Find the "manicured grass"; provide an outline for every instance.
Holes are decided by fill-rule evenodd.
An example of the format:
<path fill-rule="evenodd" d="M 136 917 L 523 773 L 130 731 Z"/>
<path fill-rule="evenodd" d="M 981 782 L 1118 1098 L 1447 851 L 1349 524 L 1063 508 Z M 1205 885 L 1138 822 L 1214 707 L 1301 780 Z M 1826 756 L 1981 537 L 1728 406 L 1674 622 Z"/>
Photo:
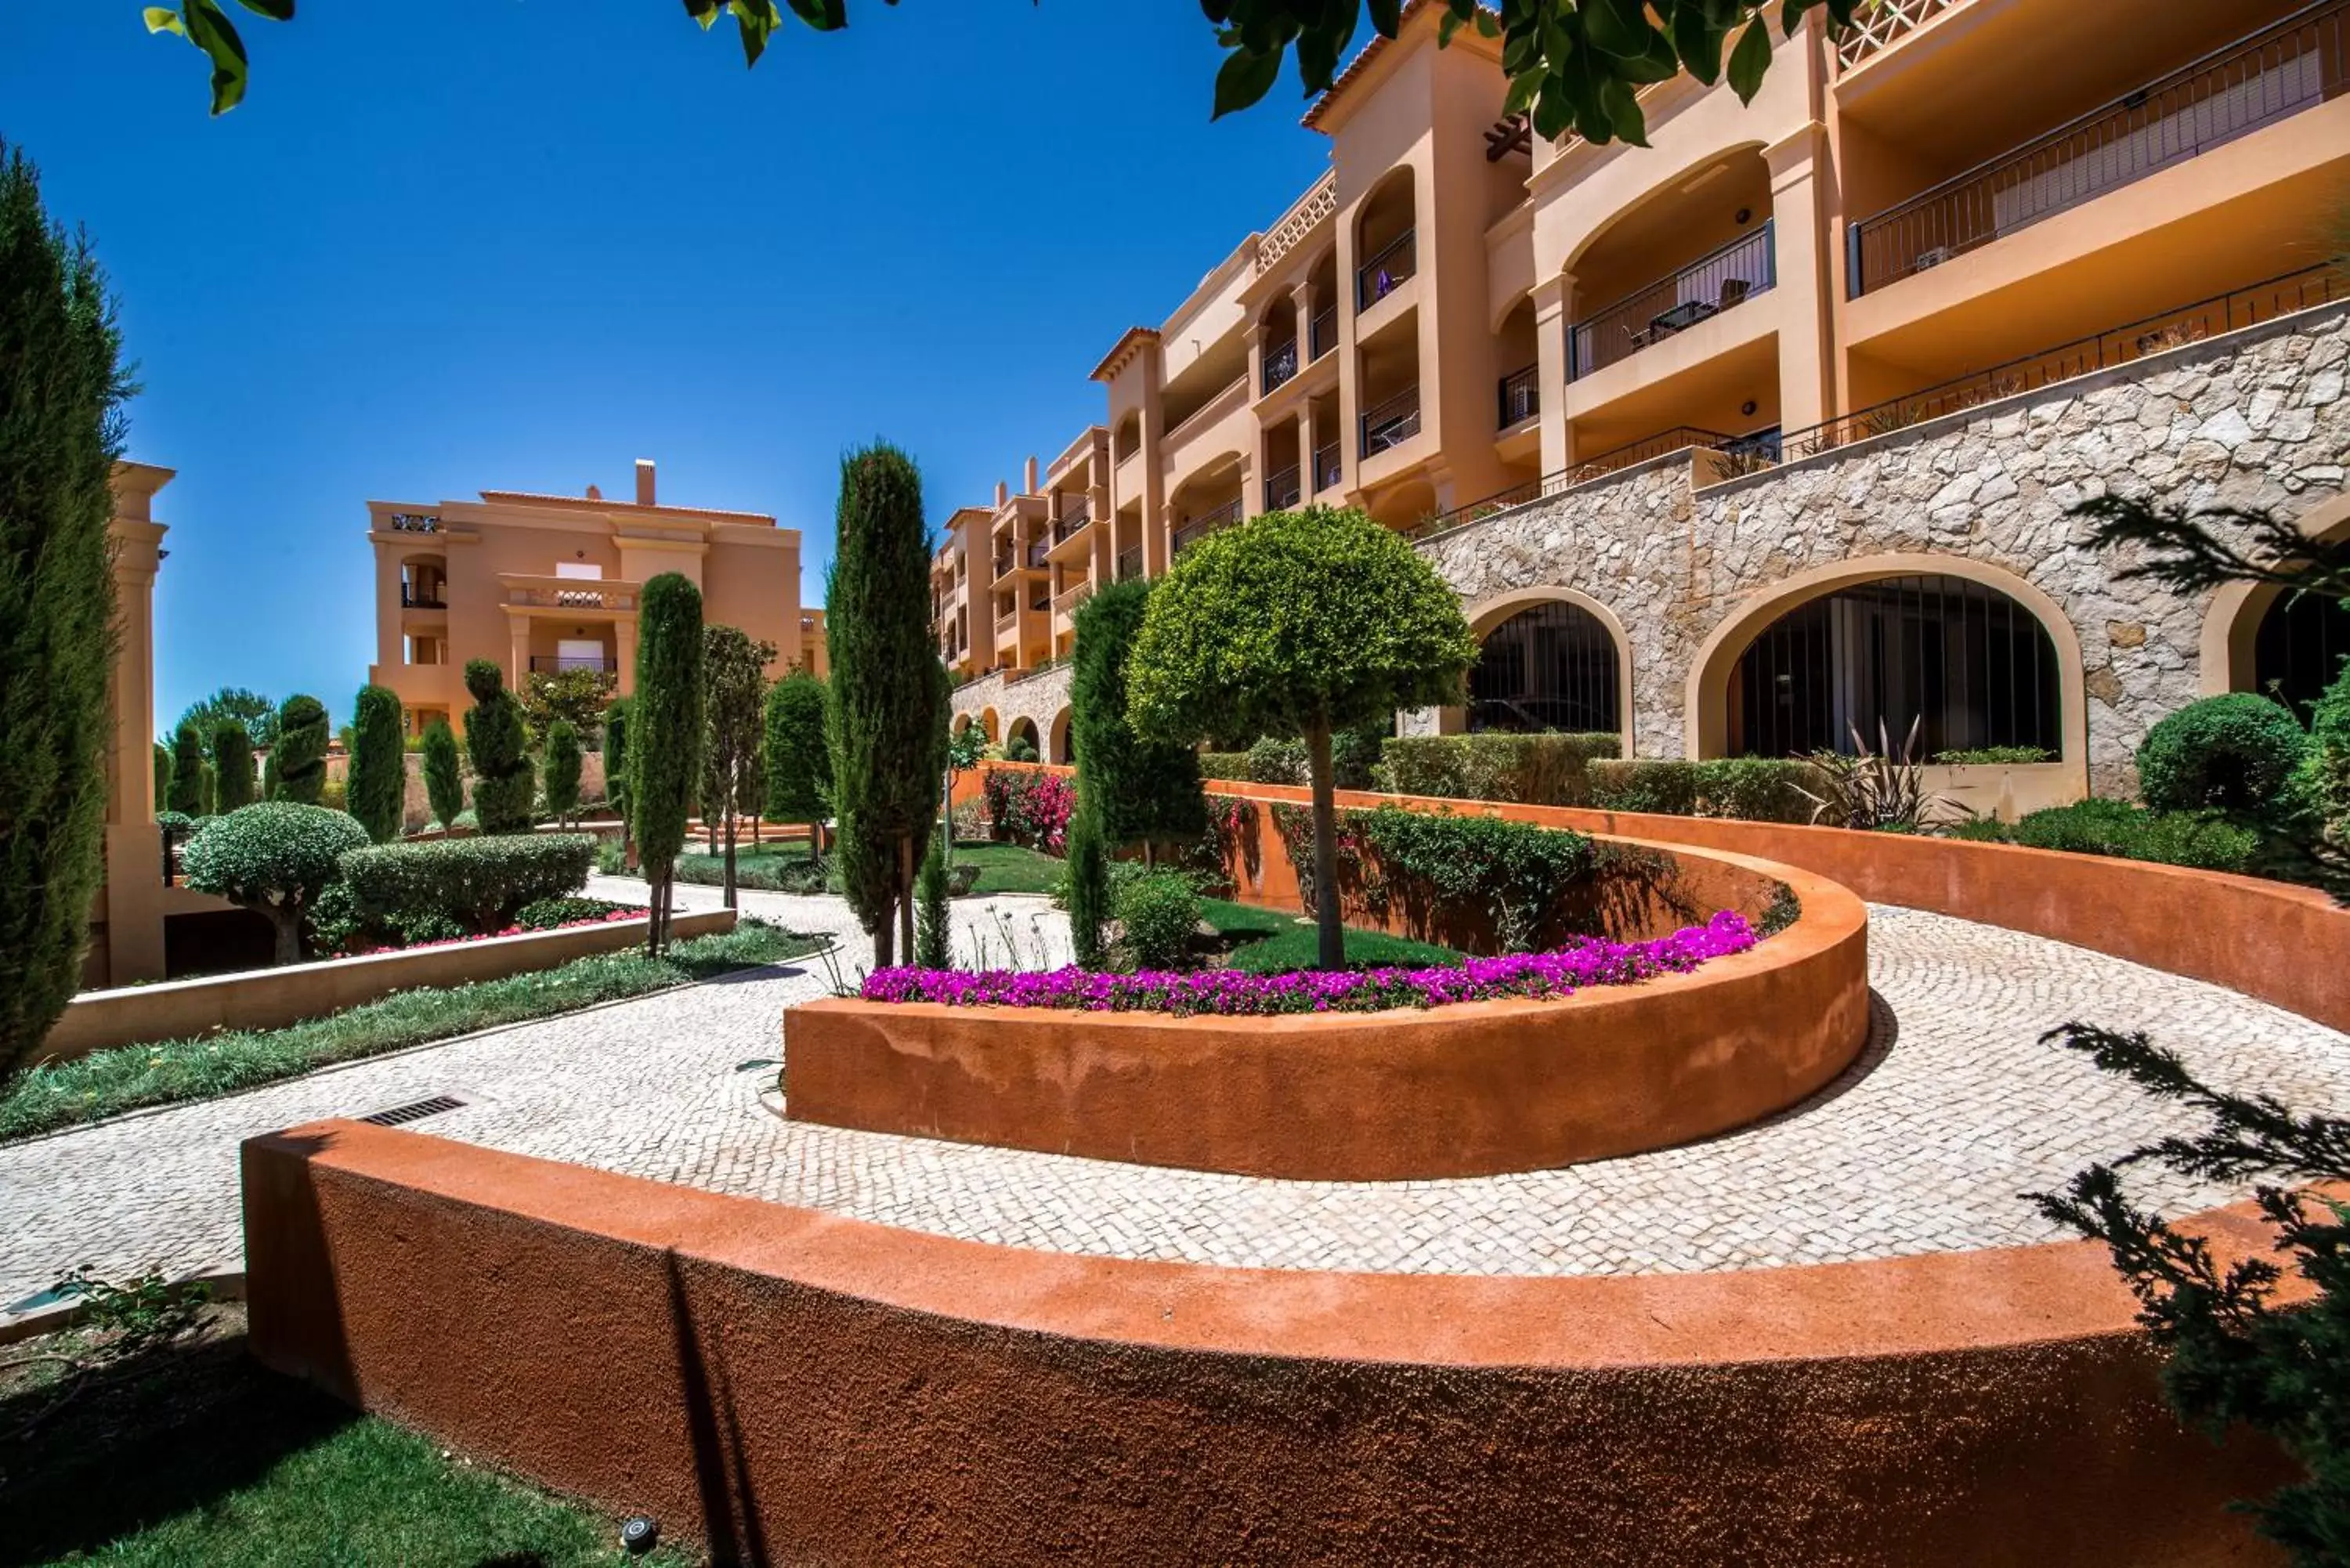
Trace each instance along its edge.
<path fill-rule="evenodd" d="M 952 855 L 956 864 L 976 864 L 982 868 L 972 896 L 987 896 L 1004 893 L 1046 893 L 1064 875 L 1066 862 L 1018 845 L 977 841 L 958 841 Z"/>
<path fill-rule="evenodd" d="M 75 1396 L 6 1453 L 7 1539 L 0 1559 L 12 1563 L 101 1563 L 146 1568 L 484 1568 L 488 1565 L 579 1568 L 627 1563 L 681 1568 L 698 1558 L 666 1547 L 646 1557 L 627 1558 L 618 1547 L 618 1521 L 451 1456 L 430 1440 L 382 1420 L 362 1417 L 305 1385 L 266 1371 L 244 1354 L 239 1309 L 222 1307 L 199 1333 L 99 1364 Z M 55 1388 L 26 1379 L 0 1390 L 0 1429 L 12 1430 L 50 1405 Z M 74 1334 L 0 1349 L 0 1359 L 50 1349 L 82 1354 Z"/>
<path fill-rule="evenodd" d="M 1255 973 L 1274 973 L 1313 968 L 1318 960 L 1318 944 L 1315 928 L 1277 912 L 1220 900 L 1202 900 L 1202 918 L 1227 939 L 1256 937 L 1232 948 L 1225 960 L 1228 966 Z M 1421 967 L 1459 963 L 1462 955 L 1450 949 L 1349 927 L 1345 931 L 1346 957 L 1350 967 Z"/>
<path fill-rule="evenodd" d="M 278 1030 L 227 1033 L 196 1039 L 100 1051 L 79 1060 L 34 1068 L 0 1091 L 0 1142 L 140 1107 L 210 1098 L 339 1062 L 642 994 L 746 967 L 785 960 L 812 951 L 821 943 L 746 919 L 731 933 L 680 941 L 659 961 L 635 952 L 585 957 L 555 969 L 451 988 L 421 988 Z"/>
<path fill-rule="evenodd" d="M 1045 893 L 1062 877 L 1064 862 L 1021 846 L 983 841 L 958 841 L 953 851 L 956 863 L 977 865 L 982 870 L 970 896 L 982 897 L 1005 893 Z M 752 888 L 799 892 L 815 890 L 805 881 L 807 852 L 805 843 L 763 847 L 756 854 L 737 843 L 737 885 Z M 700 852 L 698 840 L 696 847 L 679 859 L 679 880 L 698 885 L 717 886 L 723 882 L 723 857 Z"/>

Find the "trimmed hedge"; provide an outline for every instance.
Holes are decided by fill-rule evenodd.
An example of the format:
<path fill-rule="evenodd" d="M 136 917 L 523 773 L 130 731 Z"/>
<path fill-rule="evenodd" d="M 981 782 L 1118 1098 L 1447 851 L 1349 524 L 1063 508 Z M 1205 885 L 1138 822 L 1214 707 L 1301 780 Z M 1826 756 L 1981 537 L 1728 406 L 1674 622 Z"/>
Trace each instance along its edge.
<path fill-rule="evenodd" d="M 2011 827 L 1985 817 L 1958 826 L 1950 836 L 1977 841 L 2005 842 L 2034 848 L 2111 857 L 2217 871 L 2252 873 L 2262 858 L 2262 841 L 2259 833 L 2205 813 L 2153 811 L 2124 801 L 2094 798 L 2030 813 Z"/>
<path fill-rule="evenodd" d="M 1542 950 L 1589 930 L 1586 883 L 1600 859 L 1597 847 L 1586 835 L 1485 815 L 1382 807 L 1339 812 L 1338 857 L 1340 895 L 1378 919 L 1399 912 L 1416 936 L 1468 952 L 1489 945 L 1505 953 Z M 1274 823 L 1310 908 L 1311 810 L 1284 803 L 1274 806 Z"/>
<path fill-rule="evenodd" d="M 2261 814 L 2281 805 L 2308 743 L 2308 736 L 2293 715 L 2281 704 L 2253 693 L 2239 692 L 2199 700 L 2160 721 L 2150 730 L 2137 754 L 2141 793 L 2147 805 L 2157 811 L 2189 811 L 2208 808 Z"/>
<path fill-rule="evenodd" d="M 515 835 L 387 845 L 355 850 L 341 857 L 340 867 L 360 917 L 373 922 L 405 929 L 429 915 L 448 919 L 484 934 L 504 929 L 525 905 L 579 892 L 595 863 L 596 839 L 588 835 Z"/>
<path fill-rule="evenodd" d="M 1249 752 L 1201 752 L 1198 759 L 1202 778 L 1245 782 L 1250 781 Z"/>
<path fill-rule="evenodd" d="M 1824 787 L 1819 770 L 1806 761 L 1748 757 L 1696 761 L 1668 759 L 1594 762 L 1589 767 L 1590 805 L 1594 809 L 1792 824 L 1810 823 L 1815 803 L 1800 792 L 1806 788 L 1817 793 Z"/>
<path fill-rule="evenodd" d="M 1484 732 L 1465 735 L 1409 737 L 1388 740 L 1384 749 L 1385 775 L 1396 793 L 1451 798 L 1496 800 L 1537 805 L 1578 805 L 1589 804 L 1586 771 L 1589 762 L 1620 755 L 1620 737 L 1613 733 L 1531 734 Z"/>

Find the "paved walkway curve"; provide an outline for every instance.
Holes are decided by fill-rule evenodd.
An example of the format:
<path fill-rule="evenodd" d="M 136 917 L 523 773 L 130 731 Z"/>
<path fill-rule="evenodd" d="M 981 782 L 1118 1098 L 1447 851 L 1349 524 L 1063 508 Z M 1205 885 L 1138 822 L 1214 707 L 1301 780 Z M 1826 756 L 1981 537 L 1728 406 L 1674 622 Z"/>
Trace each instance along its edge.
<path fill-rule="evenodd" d="M 768 1072 L 740 1065 L 780 1054 L 777 1023 L 785 1004 L 827 990 L 824 965 L 800 964 L 505 1030 L 271 1087 L 0 1149 L 0 1302 L 15 1301 L 85 1260 L 108 1273 L 237 1266 L 235 1143 L 241 1137 L 323 1115 L 364 1113 L 442 1092 L 472 1103 L 420 1127 L 441 1136 L 1001 1244 L 1248 1266 L 1483 1273 L 1627 1272 L 1767 1266 L 2033 1242 L 2054 1234 L 2019 1197 L 2180 1123 L 2177 1115 L 2038 1037 L 2071 1018 L 2148 1029 L 2224 1084 L 2273 1091 L 2301 1107 L 2350 1106 L 2350 1038 L 2236 993 L 2046 940 L 1906 909 L 1872 909 L 1877 1034 L 1860 1064 L 1811 1102 L 1766 1123 L 1685 1147 L 1524 1176 L 1406 1183 L 1296 1183 L 1191 1173 L 786 1124 L 758 1104 Z M 1037 898 L 962 907 L 966 945 L 982 930 L 1000 955 L 1009 937 L 1027 959 L 1063 951 L 1066 932 Z M 751 894 L 745 908 L 800 930 L 839 929 L 847 920 L 838 901 Z M 2219 1200 L 2229 1191 L 2143 1173 L 2138 1190 L 2173 1210 Z M 842 945 L 852 971 L 868 950 L 852 932 Z M 690 888 L 689 904 L 714 902 L 712 889 Z M 590 888 L 627 898 L 629 883 Z"/>

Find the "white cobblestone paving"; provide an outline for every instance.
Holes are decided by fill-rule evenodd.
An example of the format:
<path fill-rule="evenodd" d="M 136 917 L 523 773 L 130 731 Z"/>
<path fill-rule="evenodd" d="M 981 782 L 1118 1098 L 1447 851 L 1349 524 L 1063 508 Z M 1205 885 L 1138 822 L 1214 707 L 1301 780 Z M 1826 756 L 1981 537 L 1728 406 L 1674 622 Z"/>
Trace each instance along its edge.
<path fill-rule="evenodd" d="M 1170 1170 L 788 1124 L 758 1103 L 769 1070 L 737 1071 L 743 1062 L 777 1056 L 783 1006 L 828 989 L 824 966 L 813 961 L 489 1033 L 209 1102 L 0 1148 L 0 1304 L 42 1288 L 68 1265 L 90 1261 L 107 1273 L 238 1266 L 236 1140 L 307 1118 L 367 1112 L 444 1092 L 472 1102 L 418 1128 L 494 1147 L 1005 1245 L 1232 1265 L 1471 1273 L 1612 1273 L 1768 1266 L 2016 1244 L 2054 1235 L 2019 1197 L 2179 1123 L 2174 1114 L 2037 1037 L 2071 1018 L 2149 1030 L 2226 1085 L 2273 1091 L 2303 1109 L 2350 1106 L 2350 1038 L 2232 992 L 2066 946 L 1915 910 L 1872 909 L 1877 1033 L 1860 1064 L 1809 1103 L 1762 1125 L 1685 1147 L 1523 1176 L 1399 1183 L 1285 1182 Z M 1066 939 L 1038 899 L 964 908 L 965 936 L 1003 910 L 1030 955 Z M 848 922 L 838 901 L 748 893 L 744 907 L 796 929 L 838 929 Z M 2174 1211 L 2233 1196 L 2230 1191 L 2141 1172 L 2137 1190 Z M 843 943 L 852 970 L 867 950 L 852 934 Z M 691 907 L 715 902 L 714 889 L 686 888 Z"/>

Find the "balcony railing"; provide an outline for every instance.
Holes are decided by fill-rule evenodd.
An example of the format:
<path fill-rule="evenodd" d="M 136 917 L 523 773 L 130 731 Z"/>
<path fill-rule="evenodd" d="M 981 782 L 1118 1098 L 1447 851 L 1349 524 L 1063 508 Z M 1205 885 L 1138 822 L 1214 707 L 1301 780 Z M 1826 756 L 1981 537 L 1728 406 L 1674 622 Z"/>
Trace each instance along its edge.
<path fill-rule="evenodd" d="M 1416 275 L 1415 231 L 1408 230 L 1386 244 L 1358 269 L 1357 310 L 1367 310 Z"/>
<path fill-rule="evenodd" d="M 531 655 L 529 664 L 531 673 L 549 675 L 578 671 L 588 671 L 615 676 L 619 668 L 617 659 L 609 656 L 594 656 L 569 654 Z"/>
<path fill-rule="evenodd" d="M 389 515 L 387 521 L 391 532 L 438 533 L 442 530 L 442 521 L 439 515 L 429 514 L 395 513 Z"/>
<path fill-rule="evenodd" d="M 1116 564 L 1117 577 L 1119 582 L 1141 577 L 1145 571 L 1145 558 L 1143 549 L 1139 545 L 1118 552 Z"/>
<path fill-rule="evenodd" d="M 402 609 L 427 609 L 439 610 L 447 608 L 445 599 L 437 592 L 426 592 L 403 585 L 400 601 Z"/>
<path fill-rule="evenodd" d="M 1887 47 L 1941 13 L 1960 4 L 1964 0 L 1875 0 L 1875 4 L 1857 7 L 1853 24 L 1837 35 L 1837 52 L 1841 68 L 1849 69 Z"/>
<path fill-rule="evenodd" d="M 504 578 L 507 604 L 517 607 L 634 611 L 640 588 L 639 585 L 584 579 L 513 576 Z"/>
<path fill-rule="evenodd" d="M 1498 386 L 1498 430 L 1507 430 L 1535 417 L 1539 413 L 1538 366 L 1530 366 L 1503 378 Z"/>
<path fill-rule="evenodd" d="M 1061 615 L 1070 615 L 1094 593 L 1095 586 L 1089 579 L 1066 589 L 1052 599 L 1052 607 L 1055 613 Z"/>
<path fill-rule="evenodd" d="M 1269 511 L 1283 511 L 1295 507 L 1302 499 L 1300 469 L 1295 464 L 1270 474 L 1263 483 L 1265 509 Z"/>
<path fill-rule="evenodd" d="M 1087 527 L 1091 522 L 1088 507 L 1083 504 L 1073 507 L 1054 522 L 1052 531 L 1052 544 L 1056 547 Z"/>
<path fill-rule="evenodd" d="M 1312 472 L 1314 479 L 1314 493 L 1317 494 L 1340 483 L 1343 478 L 1342 447 L 1336 440 L 1315 449 L 1312 458 Z"/>
<path fill-rule="evenodd" d="M 1421 427 L 1419 391 L 1415 386 L 1376 405 L 1359 417 L 1361 447 L 1360 454 L 1364 459 L 1396 446 L 1416 435 Z"/>
<path fill-rule="evenodd" d="M 1308 330 L 1309 360 L 1318 360 L 1337 346 L 1337 314 L 1335 306 L 1326 308 L 1311 319 Z"/>
<path fill-rule="evenodd" d="M 1172 536 L 1174 552 L 1178 554 L 1197 541 L 1241 521 L 1243 511 L 1242 500 L 1237 498 L 1211 511 L 1187 520 L 1175 529 Z"/>
<path fill-rule="evenodd" d="M 995 618 L 995 628 L 999 636 L 1016 628 L 1018 621 L 1017 605 L 1009 609 L 1000 610 Z"/>
<path fill-rule="evenodd" d="M 1568 327 L 1568 380 L 1584 378 L 1771 289 L 1775 283 L 1774 225 L 1767 219 L 1759 231 L 1744 235 Z"/>
<path fill-rule="evenodd" d="M 2321 102 L 2343 88 L 2343 19 L 2350 0 L 2324 0 L 2273 26 L 2243 38 L 1894 207 L 1846 227 L 1847 287 L 1853 297 L 1923 271 Z"/>
<path fill-rule="evenodd" d="M 1299 367 L 1297 341 L 1294 337 L 1265 352 L 1263 368 L 1263 390 L 1268 394 L 1296 376 Z"/>
<path fill-rule="evenodd" d="M 1693 449 L 1738 450 L 1773 433 L 1766 431 L 1741 438 L 1693 427 L 1675 427 L 1583 460 L 1565 468 L 1429 518 L 1403 531 L 1411 538 L 1426 538 L 1671 453 Z"/>

